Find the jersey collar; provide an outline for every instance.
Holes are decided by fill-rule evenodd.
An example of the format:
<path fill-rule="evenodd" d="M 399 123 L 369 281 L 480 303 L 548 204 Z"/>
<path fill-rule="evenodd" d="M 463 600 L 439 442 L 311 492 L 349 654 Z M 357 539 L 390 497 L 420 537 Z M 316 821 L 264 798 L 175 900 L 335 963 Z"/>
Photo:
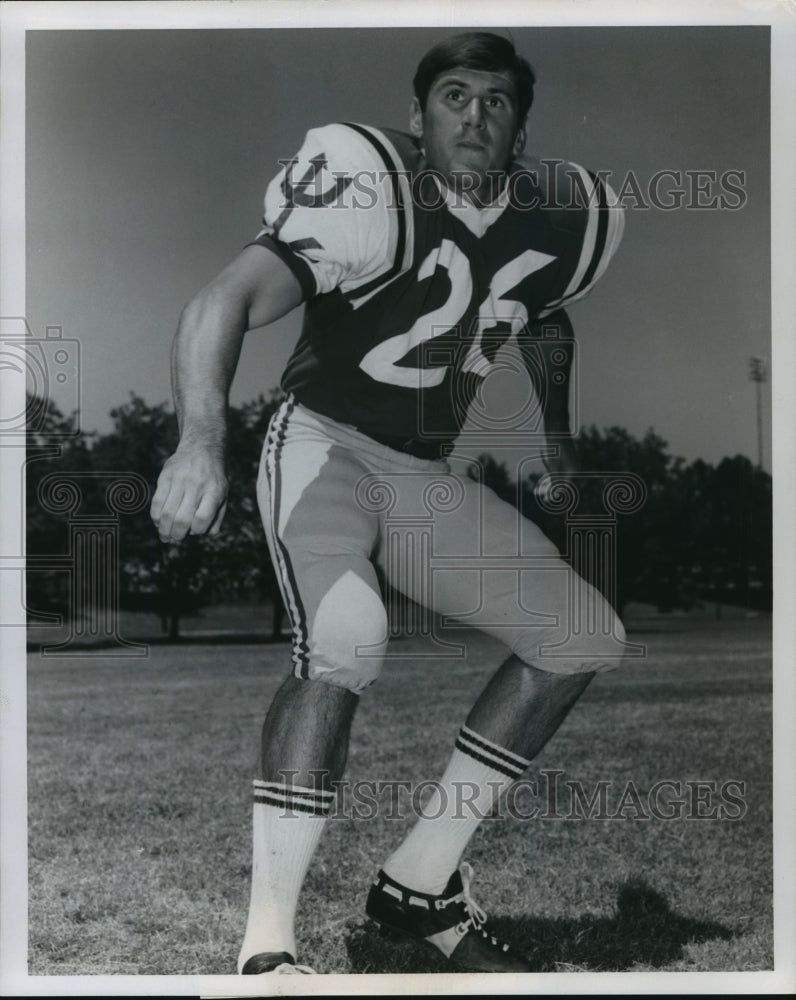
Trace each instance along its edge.
<path fill-rule="evenodd" d="M 443 197 L 448 211 L 461 222 L 478 238 L 482 237 L 487 231 L 501 216 L 509 203 L 509 185 L 505 185 L 497 198 L 492 204 L 479 208 L 468 199 L 457 193 L 447 185 L 439 174 L 434 173 L 432 176 Z"/>

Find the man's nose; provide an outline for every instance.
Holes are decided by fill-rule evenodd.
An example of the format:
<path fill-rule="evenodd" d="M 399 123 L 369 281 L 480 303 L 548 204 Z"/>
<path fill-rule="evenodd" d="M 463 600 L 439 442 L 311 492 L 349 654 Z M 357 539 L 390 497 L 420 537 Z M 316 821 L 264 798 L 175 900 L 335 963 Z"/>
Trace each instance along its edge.
<path fill-rule="evenodd" d="M 473 97 L 465 108 L 465 113 L 464 117 L 466 122 L 474 127 L 483 127 L 485 121 L 483 101 L 480 97 Z"/>

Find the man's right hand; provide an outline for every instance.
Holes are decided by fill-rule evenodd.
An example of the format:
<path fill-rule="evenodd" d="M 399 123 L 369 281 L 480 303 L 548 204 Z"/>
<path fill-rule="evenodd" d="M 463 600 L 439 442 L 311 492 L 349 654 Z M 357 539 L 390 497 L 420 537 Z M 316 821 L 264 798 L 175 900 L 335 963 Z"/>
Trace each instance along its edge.
<path fill-rule="evenodd" d="M 188 534 L 218 534 L 226 508 L 227 482 L 224 470 L 223 437 L 228 395 L 246 331 L 276 321 L 304 300 L 302 286 L 290 267 L 274 252 L 262 246 L 247 246 L 227 267 L 188 303 L 181 315 L 172 356 L 176 408 L 183 436 L 177 449 L 164 465 L 151 506 L 151 515 L 163 542 L 180 543 Z"/>
<path fill-rule="evenodd" d="M 161 541 L 168 543 L 179 543 L 189 534 L 215 534 L 219 532 L 226 508 L 228 485 L 222 455 L 203 447 L 181 445 L 166 462 L 160 475 L 151 506 L 151 517 L 157 527 Z"/>

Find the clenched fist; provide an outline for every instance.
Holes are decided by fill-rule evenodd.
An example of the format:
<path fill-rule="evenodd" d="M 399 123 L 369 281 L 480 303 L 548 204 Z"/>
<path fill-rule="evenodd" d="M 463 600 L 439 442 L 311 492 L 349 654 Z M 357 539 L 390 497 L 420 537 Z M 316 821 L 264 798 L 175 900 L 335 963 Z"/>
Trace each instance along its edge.
<path fill-rule="evenodd" d="M 181 541 L 189 534 L 218 534 L 225 513 L 228 485 L 222 456 L 215 450 L 195 445 L 181 445 L 164 464 L 151 505 L 151 516 L 158 529 L 160 539 L 164 542 L 176 543 Z"/>

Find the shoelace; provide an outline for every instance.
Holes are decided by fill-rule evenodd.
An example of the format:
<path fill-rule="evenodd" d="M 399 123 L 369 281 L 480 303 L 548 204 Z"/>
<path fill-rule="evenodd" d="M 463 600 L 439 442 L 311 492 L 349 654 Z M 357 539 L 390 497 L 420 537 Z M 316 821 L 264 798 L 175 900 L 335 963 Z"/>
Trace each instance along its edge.
<path fill-rule="evenodd" d="M 462 934 L 471 924 L 475 930 L 480 931 L 483 937 L 489 939 L 494 947 L 501 947 L 502 951 L 507 951 L 509 946 L 500 942 L 483 928 L 487 920 L 487 915 L 483 908 L 478 905 L 473 898 L 470 891 L 471 880 L 473 873 L 472 865 L 464 861 L 459 868 L 462 881 L 462 891 L 449 899 L 439 901 L 438 905 L 442 908 L 454 902 L 460 902 L 464 905 L 469 918 L 460 925 Z"/>

